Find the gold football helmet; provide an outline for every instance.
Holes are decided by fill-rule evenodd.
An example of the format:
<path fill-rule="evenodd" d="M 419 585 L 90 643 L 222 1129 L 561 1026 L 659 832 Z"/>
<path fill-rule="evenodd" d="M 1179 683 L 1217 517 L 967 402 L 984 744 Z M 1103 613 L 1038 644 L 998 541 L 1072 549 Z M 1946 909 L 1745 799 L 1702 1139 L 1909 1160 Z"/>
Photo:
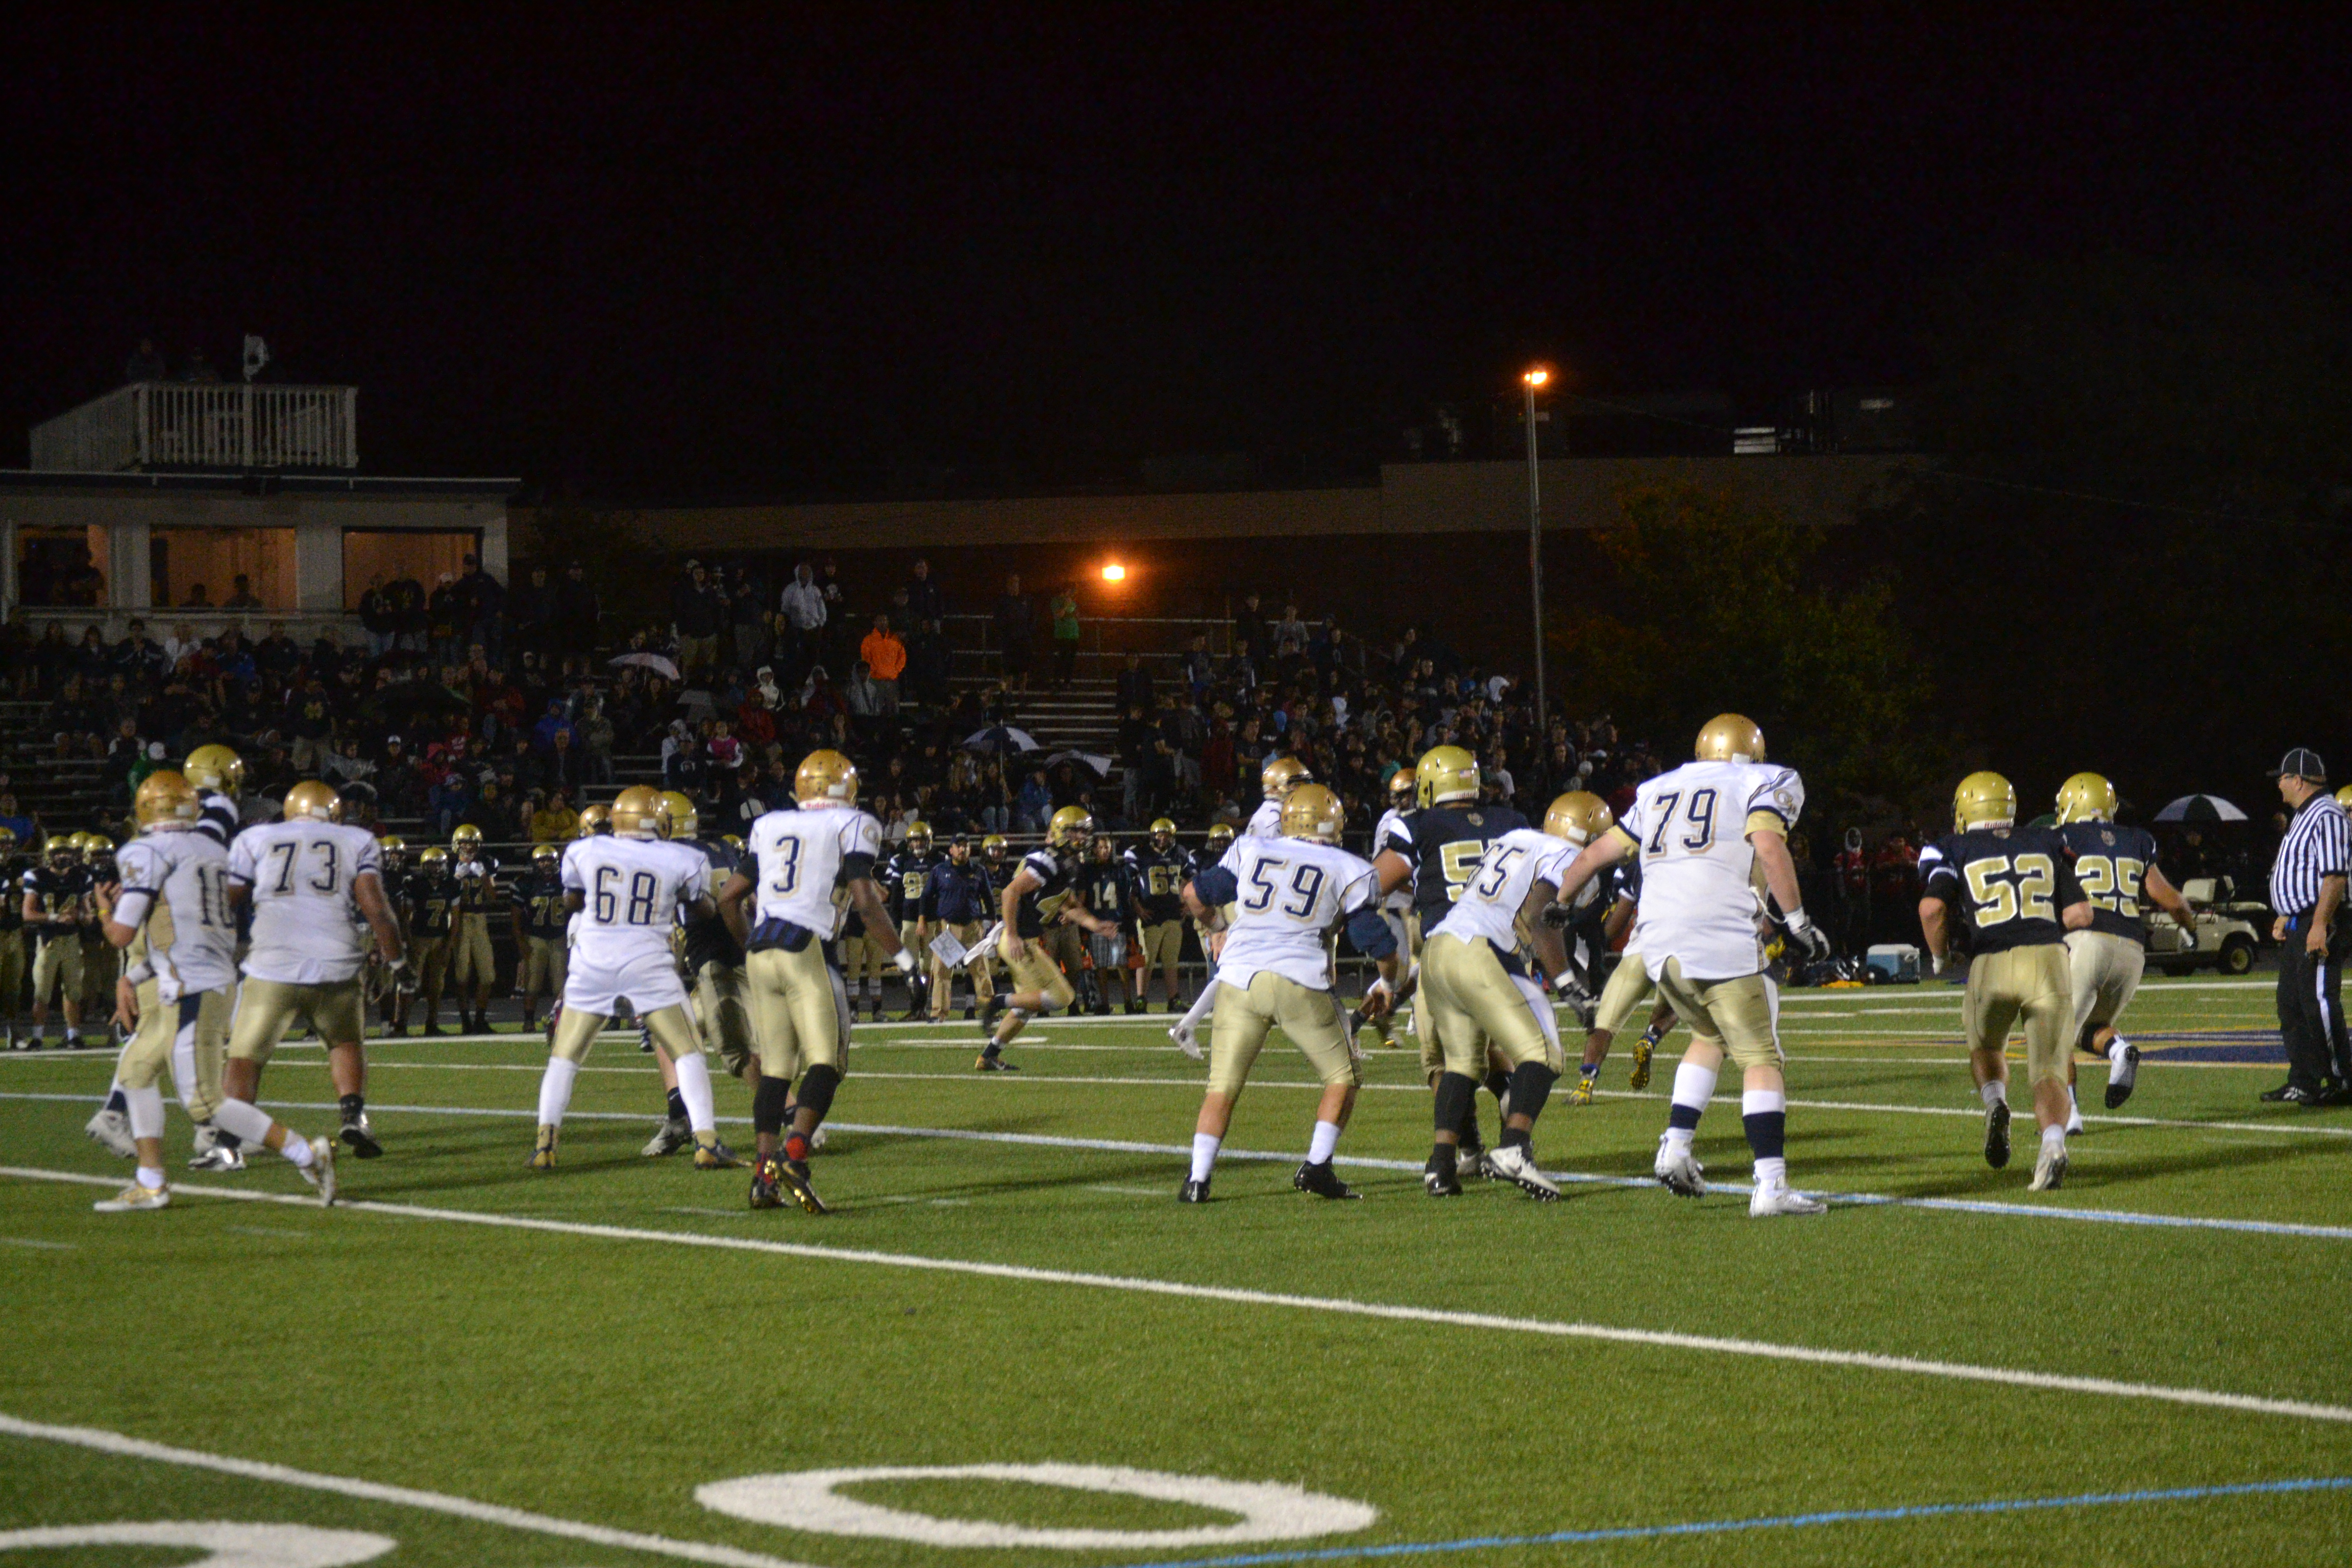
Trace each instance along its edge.
<path fill-rule="evenodd" d="M 105 835 L 91 831 L 79 836 L 82 858 L 85 865 L 93 865 L 111 855 L 115 847 L 113 841 Z"/>
<path fill-rule="evenodd" d="M 226 745 L 209 744 L 194 749 L 189 754 L 181 772 L 187 782 L 199 791 L 222 793 L 234 796 L 241 793 L 246 773 L 244 762 L 235 751 Z"/>
<path fill-rule="evenodd" d="M 43 847 L 42 854 L 55 868 L 62 869 L 70 868 L 79 858 L 79 833 L 70 835 L 53 834 L 48 837 Z"/>
<path fill-rule="evenodd" d="M 612 831 L 615 837 L 640 839 L 667 837 L 671 825 L 668 803 L 661 792 L 645 784 L 624 789 L 613 804 L 610 816 Z"/>
<path fill-rule="evenodd" d="M 1307 764 L 1294 757 L 1278 755 L 1269 758 L 1263 767 L 1261 775 L 1263 794 L 1266 798 L 1286 799 L 1291 791 L 1302 784 L 1312 781 L 1312 773 Z"/>
<path fill-rule="evenodd" d="M 2014 825 L 2016 809 L 2016 794 L 2009 780 L 1994 772 L 1981 771 L 1967 776 L 1959 784 L 1954 796 L 1954 820 L 1957 832 L 1978 827 L 2006 826 Z"/>
<path fill-rule="evenodd" d="M 1766 761 L 1765 739 L 1760 729 L 1754 721 L 1738 713 L 1723 713 L 1707 722 L 1699 732 L 1694 752 L 1696 760 L 1753 763 Z"/>
<path fill-rule="evenodd" d="M 1338 842 L 1347 821 L 1344 808 L 1338 795 L 1326 786 L 1309 781 L 1294 785 L 1284 802 L 1279 829 L 1284 837 L 1298 837 L 1328 844 Z"/>
<path fill-rule="evenodd" d="M 740 855 L 745 851 L 746 847 L 744 838 L 738 835 L 730 834 L 721 836 L 721 843 L 729 849 Z"/>
<path fill-rule="evenodd" d="M 78 830 L 68 836 L 67 842 L 78 857 L 86 860 L 88 857 L 89 842 L 94 836 L 86 830 Z"/>
<path fill-rule="evenodd" d="M 336 790 L 322 782 L 314 780 L 299 783 L 287 792 L 281 805 L 281 815 L 285 821 L 308 820 L 331 823 L 341 821 L 341 803 Z M 469 828 L 462 827 L 457 831 L 462 837 Z M 478 841 L 478 829 L 472 829 L 476 836 Z"/>
<path fill-rule="evenodd" d="M 1596 795 L 1583 791 L 1570 791 L 1559 795 L 1548 808 L 1541 827 L 1545 833 L 1582 847 L 1606 831 L 1615 823 L 1612 810 Z"/>
<path fill-rule="evenodd" d="M 1391 809 L 1402 811 L 1413 809 L 1417 803 L 1417 770 L 1412 770 L 1400 766 L 1390 776 L 1387 786 L 1388 803 Z"/>
<path fill-rule="evenodd" d="M 2336 792 L 2335 798 L 2339 805 L 2352 811 L 2352 784 L 2347 784 Z"/>
<path fill-rule="evenodd" d="M 828 749 L 813 752 L 798 765 L 794 783 L 796 800 L 804 805 L 814 801 L 826 801 L 845 805 L 856 802 L 859 781 L 856 768 L 845 755 Z"/>
<path fill-rule="evenodd" d="M 136 824 L 143 830 L 160 826 L 194 824 L 201 814 L 201 803 L 197 789 L 186 774 L 170 770 L 159 770 L 144 778 L 135 794 L 133 812 Z"/>
<path fill-rule="evenodd" d="M 918 820 L 908 823 L 906 837 L 906 847 L 911 852 L 921 854 L 929 852 L 933 845 L 933 830 L 927 823 Z"/>
<path fill-rule="evenodd" d="M 376 841 L 381 862 L 387 870 L 398 870 L 402 866 L 407 848 L 404 839 L 398 835 L 381 835 Z"/>
<path fill-rule="evenodd" d="M 1177 831 L 1176 826 L 1171 819 L 1161 817 L 1153 820 L 1150 825 L 1149 832 L 1150 841 L 1154 848 L 1164 852 L 1173 845 Z"/>
<path fill-rule="evenodd" d="M 1219 823 L 1212 826 L 1207 831 L 1204 843 L 1204 852 L 1213 858 L 1221 858 L 1233 843 L 1235 837 L 1235 831 L 1230 824 Z"/>
<path fill-rule="evenodd" d="M 1416 799 L 1424 807 L 1456 800 L 1476 799 L 1483 785 L 1479 767 L 1475 756 L 1466 749 L 1443 744 L 1425 752 L 1415 767 Z"/>
<path fill-rule="evenodd" d="M 2084 772 L 2069 777 L 2059 790 L 2056 798 L 2055 821 L 2062 825 L 2088 821 L 2112 822 L 2118 805 L 2116 794 L 2109 781 L 2098 773 Z"/>
<path fill-rule="evenodd" d="M 467 858 L 479 852 L 483 836 L 479 827 L 471 824 L 460 824 L 452 834 L 450 847 Z"/>
<path fill-rule="evenodd" d="M 551 843 L 542 843 L 535 846 L 532 852 L 534 868 L 541 868 L 560 863 L 562 852 L 559 847 Z"/>
<path fill-rule="evenodd" d="M 599 803 L 583 807 L 579 814 L 579 825 L 576 836 L 582 838 L 609 834 L 611 830 L 610 817 L 612 807 L 608 805 Z"/>
<path fill-rule="evenodd" d="M 662 792 L 662 797 L 667 808 L 669 822 L 668 837 L 682 840 L 691 840 L 698 836 L 698 809 L 693 800 L 682 792 L 671 790 Z"/>
<path fill-rule="evenodd" d="M 446 871 L 449 858 L 449 851 L 438 846 L 428 846 L 418 856 L 420 868 L 429 875 Z"/>
<path fill-rule="evenodd" d="M 1069 805 L 1058 809 L 1049 822 L 1046 842 L 1049 847 L 1082 847 L 1094 832 L 1094 825 L 1091 816 L 1082 806 Z"/>
<path fill-rule="evenodd" d="M 982 843 L 983 857 L 990 861 L 999 861 L 1007 854 L 1008 845 L 1006 837 L 1000 834 L 989 834 L 984 837 Z"/>

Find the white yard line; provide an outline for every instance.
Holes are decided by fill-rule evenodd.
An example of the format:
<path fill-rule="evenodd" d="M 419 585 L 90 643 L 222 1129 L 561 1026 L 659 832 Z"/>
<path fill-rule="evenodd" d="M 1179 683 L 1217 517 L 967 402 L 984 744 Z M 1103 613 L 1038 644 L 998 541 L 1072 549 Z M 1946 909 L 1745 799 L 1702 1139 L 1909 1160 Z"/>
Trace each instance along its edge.
<path fill-rule="evenodd" d="M 1539 1336 L 1598 1341 L 1680 1351 L 1997 1384 L 2050 1392 L 2142 1400 L 2326 1422 L 2352 1423 L 2352 1407 L 2239 1394 L 1746 1339 L 1508 1316 L 997 1263 L 362 1201 L 341 1205 L 353 1212 L 615 1241 L 748 1252 L 867 1267 L 962 1275 L 1013 1281 Z M 449 1498 L 327 1477 L 303 1478 L 330 1490 L 372 1487 L 359 1495 L 430 1506 L 472 1517 L 506 1516 L 494 1521 L 564 1534 L 594 1528 Z M 29 1425 L 0 1416 L 0 1431 L 46 1436 L 75 1431 L 95 1447 L 138 1442 L 110 1434 L 66 1427 L 23 1431 Z M 0 1177 L 113 1186 L 115 1179 L 22 1167 L 0 1167 Z M 219 1460 L 187 1450 L 161 1450 L 174 1461 L 250 1474 L 247 1461 Z M 178 1191 L 257 1201 L 305 1203 L 303 1198 L 183 1184 Z M 635 1537 L 625 1543 L 681 1555 L 725 1549 L 698 1548 L 656 1537 Z M 772 1564 L 773 1560 L 732 1553 L 698 1561 Z"/>
<path fill-rule="evenodd" d="M 200 1469 L 444 1514 L 495 1525 L 593 1544 L 734 1568 L 809 1568 L 803 1564 L 761 1553 L 586 1523 L 441 1493 L 320 1473 L 156 1443 L 102 1429 L 49 1425 L 0 1414 L 0 1435 L 68 1445 L 125 1458 Z"/>

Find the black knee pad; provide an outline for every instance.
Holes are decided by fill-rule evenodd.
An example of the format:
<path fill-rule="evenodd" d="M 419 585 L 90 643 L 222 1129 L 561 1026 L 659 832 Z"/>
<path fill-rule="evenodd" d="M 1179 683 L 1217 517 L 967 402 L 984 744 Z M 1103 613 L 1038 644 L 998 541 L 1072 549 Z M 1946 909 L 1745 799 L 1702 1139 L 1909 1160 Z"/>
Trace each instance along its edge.
<path fill-rule="evenodd" d="M 837 1068 L 825 1065 L 818 1065 L 809 1068 L 803 1077 L 798 1098 L 798 1108 L 812 1110 L 820 1123 L 828 1112 L 842 1076 Z"/>
<path fill-rule="evenodd" d="M 753 1100 L 753 1123 L 757 1132 L 772 1136 L 782 1131 L 791 1089 L 790 1080 L 778 1077 L 762 1077 L 755 1091 Z"/>
<path fill-rule="evenodd" d="M 1465 1076 L 1449 1071 L 1441 1075 L 1436 1085 L 1433 1121 L 1434 1128 L 1440 1131 L 1459 1130 L 1466 1114 L 1473 1111 L 1476 1087 L 1475 1080 Z"/>
<path fill-rule="evenodd" d="M 1533 1060 L 1518 1064 L 1509 1078 L 1510 1110 L 1514 1116 L 1525 1114 L 1531 1121 L 1539 1116 L 1549 1092 L 1559 1078 L 1543 1061 Z"/>

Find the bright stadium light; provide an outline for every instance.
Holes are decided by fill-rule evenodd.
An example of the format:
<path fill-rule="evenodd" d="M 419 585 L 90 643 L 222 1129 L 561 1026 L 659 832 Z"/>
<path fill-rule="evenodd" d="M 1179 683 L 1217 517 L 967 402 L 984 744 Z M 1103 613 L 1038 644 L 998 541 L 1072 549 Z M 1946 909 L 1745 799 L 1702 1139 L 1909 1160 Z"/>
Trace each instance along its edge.
<path fill-rule="evenodd" d="M 1104 581 L 1113 583 L 1122 582 L 1128 574 L 1124 565 L 1117 563 L 1105 564 L 1101 569 L 1101 575 Z"/>
<path fill-rule="evenodd" d="M 1530 388 L 1539 388 L 1547 384 L 1551 375 L 1548 369 L 1539 366 L 1528 370 L 1523 376 L 1524 383 Z"/>
<path fill-rule="evenodd" d="M 1541 517 L 1536 395 L 1552 378 L 1549 368 L 1536 364 L 1523 374 L 1528 471 L 1528 545 L 1534 639 L 1534 668 L 1538 736 L 1546 734 L 1546 682 L 1543 592 L 1541 564 Z"/>

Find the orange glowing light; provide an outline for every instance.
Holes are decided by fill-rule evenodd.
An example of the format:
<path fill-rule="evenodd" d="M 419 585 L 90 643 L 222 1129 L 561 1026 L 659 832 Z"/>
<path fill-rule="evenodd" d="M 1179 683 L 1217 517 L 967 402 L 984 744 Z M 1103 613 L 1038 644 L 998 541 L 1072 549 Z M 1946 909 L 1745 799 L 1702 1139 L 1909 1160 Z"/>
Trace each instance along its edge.
<path fill-rule="evenodd" d="M 1123 564 L 1113 563 L 1101 567 L 1101 577 L 1107 582 L 1116 583 L 1123 581 L 1128 574 Z"/>
<path fill-rule="evenodd" d="M 1539 388 L 1547 384 L 1550 377 L 1549 370 L 1540 367 L 1537 367 L 1527 372 L 1523 377 L 1524 384 L 1532 388 Z"/>

